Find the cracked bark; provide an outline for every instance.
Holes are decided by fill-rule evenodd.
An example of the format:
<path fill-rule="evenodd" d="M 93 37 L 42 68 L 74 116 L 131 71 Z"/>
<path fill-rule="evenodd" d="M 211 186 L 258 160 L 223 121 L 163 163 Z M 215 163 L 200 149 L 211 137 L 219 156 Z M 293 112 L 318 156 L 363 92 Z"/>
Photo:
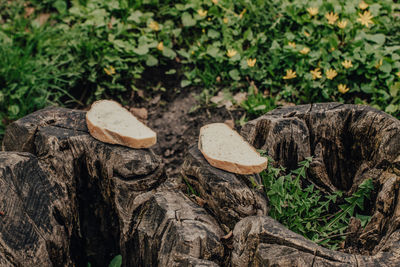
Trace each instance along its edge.
<path fill-rule="evenodd" d="M 132 149 L 116 145 L 105 144 L 91 137 L 88 133 L 85 121 L 85 112 L 60 108 L 49 108 L 34 113 L 13 123 L 7 128 L 2 146 L 3 150 L 21 152 L 0 152 L 0 186 L 2 203 L 0 209 L 6 214 L 0 217 L 0 266 L 87 266 L 88 261 L 93 266 L 106 266 L 114 256 L 121 253 L 125 266 L 136 266 L 149 263 L 154 266 L 165 263 L 174 266 L 214 266 L 222 261 L 224 250 L 218 239 L 224 234 L 215 221 L 204 210 L 194 205 L 192 201 L 174 189 L 172 183 L 163 184 L 166 178 L 161 158 L 153 153 L 151 149 Z M 159 218 L 146 211 L 159 210 Z M 152 258 L 140 258 L 148 255 L 142 251 L 151 251 Z M 154 240 L 155 233 L 159 239 Z M 180 213 L 177 219 L 175 212 Z M 135 237 L 140 237 L 140 243 Z M 30 213 L 25 212 L 28 207 Z"/>
<path fill-rule="evenodd" d="M 88 134 L 85 122 L 85 112 L 58 108 L 41 110 L 11 124 L 7 129 L 3 143 L 3 150 L 15 152 L 0 152 L 0 266 L 86 266 L 88 261 L 94 266 L 106 266 L 115 255 L 121 253 L 124 266 L 355 266 L 398 266 L 400 246 L 400 197 L 399 193 L 400 173 L 400 122 L 392 117 L 369 107 L 328 103 L 277 109 L 245 125 L 241 133 L 257 148 L 266 149 L 276 161 L 289 168 L 296 168 L 298 162 L 309 156 L 314 156 L 310 169 L 310 179 L 325 192 L 341 189 L 350 194 L 367 178 L 373 178 L 375 190 L 370 208 L 372 218 L 365 228 L 349 239 L 350 246 L 357 246 L 362 254 L 351 254 L 325 249 L 294 233 L 267 216 L 268 204 L 262 192 L 254 187 L 254 183 L 262 184 L 259 175 L 237 175 L 214 168 L 208 164 L 195 146 L 190 149 L 182 168 L 182 174 L 200 196 L 203 208 L 183 194 L 174 180 L 166 180 L 162 160 L 149 149 L 136 150 L 97 141 Z M 226 234 L 233 230 L 232 238 Z"/>
<path fill-rule="evenodd" d="M 366 106 L 348 105 L 333 103 L 316 104 L 276 109 L 245 125 L 242 130 L 242 135 L 257 148 L 266 150 L 278 163 L 291 169 L 296 168 L 298 162 L 309 156 L 314 156 L 309 170 L 310 179 L 324 191 L 329 192 L 339 189 L 350 195 L 365 179 L 372 178 L 375 190 L 372 195 L 373 203 L 368 207 L 372 215 L 371 220 L 359 234 L 355 241 L 357 250 L 364 255 L 355 255 L 330 251 L 316 245 L 300 236 L 296 236 L 285 228 L 267 217 L 251 217 L 244 219 L 235 226 L 234 234 L 235 238 L 232 266 L 240 266 L 245 261 L 264 266 L 274 265 L 281 266 L 307 266 L 311 262 L 316 266 L 398 266 L 400 262 L 398 255 L 400 202 L 398 193 L 400 178 L 399 166 L 400 158 L 400 122 L 391 116 Z M 274 230 L 270 229 L 275 223 Z"/>

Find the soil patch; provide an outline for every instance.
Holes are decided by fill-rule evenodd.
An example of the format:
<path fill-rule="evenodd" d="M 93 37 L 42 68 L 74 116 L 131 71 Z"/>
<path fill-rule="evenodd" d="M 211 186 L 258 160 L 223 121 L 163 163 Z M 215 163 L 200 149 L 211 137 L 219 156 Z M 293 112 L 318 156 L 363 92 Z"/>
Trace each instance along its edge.
<path fill-rule="evenodd" d="M 179 174 L 180 167 L 184 160 L 188 148 L 192 145 L 197 143 L 199 130 L 205 124 L 216 122 L 223 122 L 227 120 L 237 121 L 243 114 L 244 110 L 238 110 L 230 111 L 224 108 L 210 107 L 199 108 L 192 112 L 190 111 L 198 104 L 193 93 L 186 92 L 177 94 L 166 102 L 161 100 L 154 104 L 149 103 L 146 108 L 148 109 L 148 120 L 147 125 L 157 132 L 157 144 L 152 147 L 156 154 L 162 155 L 166 164 L 166 171 L 168 176 Z M 159 104 L 164 102 L 164 106 Z"/>

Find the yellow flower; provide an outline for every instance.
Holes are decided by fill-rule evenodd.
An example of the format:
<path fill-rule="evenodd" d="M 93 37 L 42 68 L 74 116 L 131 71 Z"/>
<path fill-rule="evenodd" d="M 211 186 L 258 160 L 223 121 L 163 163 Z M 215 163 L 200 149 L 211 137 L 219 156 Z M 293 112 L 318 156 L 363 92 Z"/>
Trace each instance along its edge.
<path fill-rule="evenodd" d="M 288 42 L 288 45 L 292 47 L 294 50 L 296 47 L 296 43 L 294 42 Z"/>
<path fill-rule="evenodd" d="M 343 94 L 344 94 L 350 90 L 345 84 L 339 84 L 338 87 L 338 91 Z"/>
<path fill-rule="evenodd" d="M 256 62 L 256 58 L 252 59 L 250 58 L 248 59 L 247 60 L 247 65 L 250 67 L 254 67 L 254 66 Z"/>
<path fill-rule="evenodd" d="M 347 21 L 346 20 L 343 20 L 339 21 L 337 25 L 338 25 L 339 28 L 344 29 L 346 27 L 347 23 Z"/>
<path fill-rule="evenodd" d="M 201 17 L 205 17 L 207 15 L 207 11 L 202 9 L 200 9 L 197 11 L 198 13 Z"/>
<path fill-rule="evenodd" d="M 376 63 L 375 68 L 379 69 L 383 64 L 383 60 L 381 59 Z"/>
<path fill-rule="evenodd" d="M 368 8 L 369 5 L 363 1 L 361 1 L 359 5 L 359 8 L 363 10 L 366 10 L 364 9 Z"/>
<path fill-rule="evenodd" d="M 227 56 L 231 58 L 232 57 L 234 57 L 237 53 L 237 51 L 233 49 L 228 49 L 227 52 Z"/>
<path fill-rule="evenodd" d="M 304 31 L 304 35 L 307 37 L 310 37 L 310 33 L 309 33 L 306 31 Z"/>
<path fill-rule="evenodd" d="M 239 18 L 241 19 L 245 13 L 246 11 L 246 9 L 242 9 L 244 10 L 239 14 Z"/>
<path fill-rule="evenodd" d="M 347 69 L 353 67 L 352 62 L 351 60 L 345 60 L 340 64 L 344 65 L 342 66 Z"/>
<path fill-rule="evenodd" d="M 310 72 L 312 75 L 312 79 L 315 80 L 315 79 L 323 77 L 322 76 L 322 72 L 321 74 L 320 68 L 316 68 L 316 69 L 310 71 Z"/>
<path fill-rule="evenodd" d="M 112 66 L 107 67 L 109 68 L 104 68 L 105 73 L 110 76 L 111 76 L 116 73 L 115 70 L 116 69 Z"/>
<path fill-rule="evenodd" d="M 218 4 L 218 0 L 213 0 L 211 1 L 215 4 Z"/>
<path fill-rule="evenodd" d="M 158 46 L 157 44 L 157 48 L 159 51 L 163 51 L 164 45 L 163 47 L 163 42 L 159 42 Z"/>
<path fill-rule="evenodd" d="M 155 31 L 159 31 L 159 24 L 155 21 L 151 21 L 149 25 L 150 28 Z"/>
<path fill-rule="evenodd" d="M 286 80 L 287 79 L 292 79 L 297 77 L 296 74 L 296 72 L 291 70 L 291 69 L 287 70 L 286 71 L 286 75 L 282 78 Z"/>
<path fill-rule="evenodd" d="M 309 53 L 310 51 L 311 50 L 307 47 L 304 47 L 303 49 L 299 51 L 300 53 L 305 55 Z"/>
<path fill-rule="evenodd" d="M 331 52 L 335 51 L 335 47 L 332 47 L 328 50 Z"/>
<path fill-rule="evenodd" d="M 325 74 L 326 74 L 327 78 L 328 79 L 333 80 L 337 75 L 338 74 L 337 71 L 331 68 L 332 69 L 328 69 Z"/>
<path fill-rule="evenodd" d="M 400 78 L 400 71 L 395 74 Z"/>
<path fill-rule="evenodd" d="M 229 21 L 229 19 L 225 17 L 223 20 L 223 21 L 226 25 Z"/>
<path fill-rule="evenodd" d="M 328 23 L 333 25 L 333 23 L 334 25 L 337 19 L 338 21 L 338 15 L 333 12 L 329 12 L 331 13 L 326 13 L 325 16 L 328 21 Z"/>
<path fill-rule="evenodd" d="M 203 33 L 205 33 L 205 29 L 203 27 L 202 32 Z"/>
<path fill-rule="evenodd" d="M 309 7 L 308 9 L 307 7 L 307 10 L 310 15 L 310 16 L 314 16 L 318 14 L 318 8 L 313 7 Z"/>
<path fill-rule="evenodd" d="M 359 18 L 357 18 L 357 21 L 361 23 L 361 24 L 366 26 L 368 28 L 370 23 L 372 25 L 373 23 L 371 19 L 373 18 L 373 17 L 370 12 L 371 11 L 364 11 L 364 13 L 363 14 L 359 13 Z"/>

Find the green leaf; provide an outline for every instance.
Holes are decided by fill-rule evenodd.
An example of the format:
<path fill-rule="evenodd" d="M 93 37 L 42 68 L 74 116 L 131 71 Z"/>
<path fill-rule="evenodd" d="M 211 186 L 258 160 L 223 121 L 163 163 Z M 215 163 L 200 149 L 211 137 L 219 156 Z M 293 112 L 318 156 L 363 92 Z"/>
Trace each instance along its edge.
<path fill-rule="evenodd" d="M 185 27 L 190 27 L 196 25 L 196 21 L 197 20 L 193 19 L 192 15 L 187 12 L 184 12 L 182 15 L 181 20 L 182 18 L 182 22 Z"/>
<path fill-rule="evenodd" d="M 395 83 L 391 86 L 390 87 L 389 91 L 391 96 L 394 97 L 398 96 L 400 89 L 400 82 L 397 82 Z"/>
<path fill-rule="evenodd" d="M 122 256 L 120 255 L 116 255 L 118 256 L 115 256 L 111 262 L 110 261 L 109 267 L 120 267 L 122 264 Z"/>
<path fill-rule="evenodd" d="M 65 13 L 65 12 L 67 9 L 67 5 L 65 1 L 63 0 L 58 0 L 53 3 L 53 7 L 61 14 Z"/>
<path fill-rule="evenodd" d="M 212 46 L 208 46 L 207 49 L 207 54 L 215 58 L 219 55 L 220 51 L 220 49 L 216 47 Z"/>
<path fill-rule="evenodd" d="M 181 83 L 181 87 L 183 88 L 191 84 L 191 81 L 187 80 L 182 80 Z"/>
<path fill-rule="evenodd" d="M 11 117 L 14 118 L 16 118 L 20 111 L 20 109 L 18 105 L 10 105 L 8 108 L 8 112 L 9 112 Z"/>
<path fill-rule="evenodd" d="M 171 48 L 165 46 L 162 52 L 162 54 L 166 57 L 171 58 L 169 59 L 174 59 L 176 56 L 175 50 L 174 52 Z"/>
<path fill-rule="evenodd" d="M 374 92 L 374 88 L 370 87 L 372 86 L 368 84 L 362 84 L 361 86 L 361 90 L 366 93 L 370 94 Z"/>
<path fill-rule="evenodd" d="M 379 45 L 382 46 L 385 42 L 386 39 L 384 34 L 375 34 L 371 35 L 369 34 L 365 34 L 365 38 L 370 41 L 374 42 Z"/>
<path fill-rule="evenodd" d="M 212 29 L 210 29 L 207 34 L 208 36 L 209 37 L 213 39 L 216 39 L 220 37 L 220 33 Z"/>
<path fill-rule="evenodd" d="M 390 63 L 386 61 L 383 61 L 383 65 L 379 68 L 382 72 L 387 73 L 391 73 L 392 69 L 392 67 Z"/>
<path fill-rule="evenodd" d="M 143 14 L 141 11 L 137 10 L 133 12 L 127 19 L 128 21 L 132 21 L 137 23 L 138 24 L 140 23 L 140 19 Z"/>
<path fill-rule="evenodd" d="M 143 45 L 142 45 L 137 48 L 133 48 L 133 52 L 139 55 L 144 55 L 148 53 L 149 52 L 149 48 L 147 44 Z"/>
<path fill-rule="evenodd" d="M 148 56 L 146 60 L 146 65 L 149 66 L 149 67 L 154 66 L 158 64 L 158 59 L 151 55 L 148 55 Z"/>
<path fill-rule="evenodd" d="M 240 80 L 240 74 L 238 70 L 236 69 L 232 69 L 234 70 L 229 71 L 229 74 L 232 79 L 236 81 Z"/>
<path fill-rule="evenodd" d="M 171 69 L 165 72 L 166 75 L 171 75 L 176 73 L 176 69 Z"/>

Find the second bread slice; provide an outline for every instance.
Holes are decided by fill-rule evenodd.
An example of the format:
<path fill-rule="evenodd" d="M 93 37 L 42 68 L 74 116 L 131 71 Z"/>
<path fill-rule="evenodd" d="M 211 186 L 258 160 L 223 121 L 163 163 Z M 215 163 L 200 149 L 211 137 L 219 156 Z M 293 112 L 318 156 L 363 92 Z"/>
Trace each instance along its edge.
<path fill-rule="evenodd" d="M 90 133 L 94 138 L 107 143 L 124 145 L 133 148 L 147 148 L 155 144 L 157 140 L 156 133 L 141 122 L 127 110 L 118 103 L 114 101 L 106 100 L 101 100 L 93 103 L 90 110 L 86 113 L 86 121 Z"/>
<path fill-rule="evenodd" d="M 206 159 L 212 166 L 231 172 L 239 174 L 250 174 L 259 173 L 267 167 L 267 158 L 261 157 L 257 151 L 249 144 L 236 132 L 223 123 L 214 123 L 203 126 L 200 131 L 198 146 L 200 150 Z"/>

